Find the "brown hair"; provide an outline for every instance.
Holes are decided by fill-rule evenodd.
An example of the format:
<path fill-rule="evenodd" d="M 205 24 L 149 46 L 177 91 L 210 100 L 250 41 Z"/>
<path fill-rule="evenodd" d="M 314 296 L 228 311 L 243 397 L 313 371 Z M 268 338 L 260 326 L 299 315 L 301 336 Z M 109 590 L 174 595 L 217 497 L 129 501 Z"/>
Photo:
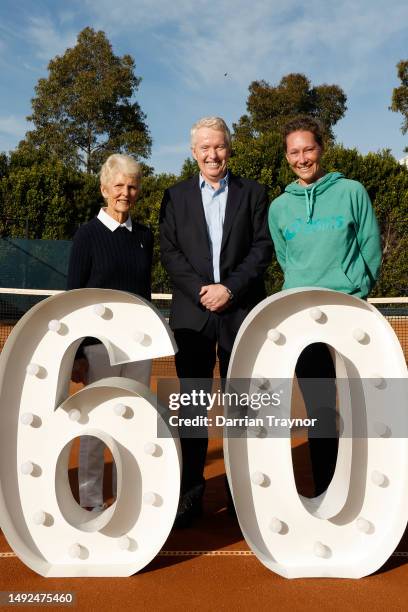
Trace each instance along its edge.
<path fill-rule="evenodd" d="M 307 131 L 313 133 L 316 141 L 322 148 L 323 144 L 323 129 L 321 123 L 317 120 L 310 116 L 306 115 L 301 115 L 289 121 L 284 125 L 282 130 L 283 144 L 285 151 L 287 148 L 287 137 L 292 133 L 296 131 Z"/>

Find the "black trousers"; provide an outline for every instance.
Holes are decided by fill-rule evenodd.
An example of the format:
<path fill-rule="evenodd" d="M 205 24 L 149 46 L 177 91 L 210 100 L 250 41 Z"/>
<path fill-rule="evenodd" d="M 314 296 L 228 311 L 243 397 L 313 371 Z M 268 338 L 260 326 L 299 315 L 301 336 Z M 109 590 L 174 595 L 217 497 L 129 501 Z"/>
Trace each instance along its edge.
<path fill-rule="evenodd" d="M 179 349 L 175 356 L 176 369 L 180 382 L 180 392 L 191 394 L 192 390 L 211 392 L 213 380 L 213 373 L 218 355 L 221 379 L 226 379 L 231 352 L 224 349 L 217 343 L 220 321 L 217 315 L 212 314 L 204 329 L 199 332 L 189 329 L 177 329 L 173 331 Z M 207 429 L 203 427 L 194 429 L 194 437 L 185 437 L 184 432 L 180 428 L 180 438 L 183 462 L 183 469 L 181 487 L 182 494 L 189 491 L 198 485 L 204 485 L 204 469 L 208 443 Z M 185 406 L 179 408 L 179 417 L 185 418 L 208 414 L 205 406 Z"/>
<path fill-rule="evenodd" d="M 336 425 L 336 377 L 335 368 L 327 345 L 323 343 L 317 343 L 307 346 L 299 357 L 296 369 L 296 373 L 305 403 L 308 418 L 317 418 L 317 426 L 309 428 L 309 448 L 315 487 L 315 495 L 319 495 L 326 490 L 332 478 L 336 464 L 338 447 L 338 437 Z"/>

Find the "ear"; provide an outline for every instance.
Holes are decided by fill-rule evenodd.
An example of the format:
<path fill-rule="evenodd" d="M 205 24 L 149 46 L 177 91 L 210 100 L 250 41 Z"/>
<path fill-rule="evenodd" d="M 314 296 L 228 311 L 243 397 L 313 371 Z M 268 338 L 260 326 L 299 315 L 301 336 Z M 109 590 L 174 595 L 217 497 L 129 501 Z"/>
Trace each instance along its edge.
<path fill-rule="evenodd" d="M 105 185 L 101 184 L 100 186 L 100 190 L 102 195 L 104 198 L 105 199 L 107 199 L 108 195 L 107 190 Z"/>
<path fill-rule="evenodd" d="M 197 162 L 198 160 L 198 159 L 195 149 L 195 147 L 191 147 L 191 153 L 193 157 Z"/>

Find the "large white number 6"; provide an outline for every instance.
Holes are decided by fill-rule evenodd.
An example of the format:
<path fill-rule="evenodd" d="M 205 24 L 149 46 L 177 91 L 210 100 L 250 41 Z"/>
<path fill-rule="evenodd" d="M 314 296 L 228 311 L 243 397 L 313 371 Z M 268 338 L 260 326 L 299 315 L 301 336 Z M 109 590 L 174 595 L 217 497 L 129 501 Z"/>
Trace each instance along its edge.
<path fill-rule="evenodd" d="M 68 398 L 68 387 L 74 355 L 82 338 L 88 336 L 98 337 L 107 349 L 112 365 L 174 354 L 174 343 L 167 324 L 155 308 L 140 298 L 124 292 L 98 289 L 80 289 L 49 298 L 30 310 L 14 328 L 2 352 L 0 372 L 1 424 L 0 433 L 0 513 L 3 531 L 17 555 L 32 569 L 45 576 L 128 576 L 143 568 L 160 550 L 173 524 L 178 502 L 180 479 L 180 461 L 179 442 L 171 437 L 157 439 L 157 424 L 161 417 L 155 398 L 146 387 L 127 379 L 115 378 L 98 381 Z M 82 435 L 93 435 L 102 439 L 111 450 L 117 467 L 118 485 L 117 501 L 106 511 L 96 514 L 85 511 L 74 501 L 68 482 L 68 459 L 72 439 Z"/>

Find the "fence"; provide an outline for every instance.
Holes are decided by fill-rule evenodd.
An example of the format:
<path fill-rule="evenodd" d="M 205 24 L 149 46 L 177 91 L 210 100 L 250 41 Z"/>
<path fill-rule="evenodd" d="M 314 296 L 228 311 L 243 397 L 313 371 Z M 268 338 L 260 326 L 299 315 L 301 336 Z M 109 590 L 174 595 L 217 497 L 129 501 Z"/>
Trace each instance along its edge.
<path fill-rule="evenodd" d="M 42 240 L 15 238 L 0 238 L 0 285 L 4 287 L 11 286 L 30 288 L 42 287 L 44 289 L 65 289 L 66 281 L 69 257 L 72 244 L 71 240 Z"/>

